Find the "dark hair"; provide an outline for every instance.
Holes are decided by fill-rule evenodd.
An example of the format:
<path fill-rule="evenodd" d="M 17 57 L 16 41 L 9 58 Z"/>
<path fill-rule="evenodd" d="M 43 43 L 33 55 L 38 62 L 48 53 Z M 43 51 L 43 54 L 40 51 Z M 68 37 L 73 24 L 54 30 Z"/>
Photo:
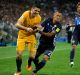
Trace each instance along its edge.
<path fill-rule="evenodd" d="M 29 7 L 32 8 L 36 8 L 34 7 L 40 8 L 40 6 L 35 4 Z"/>

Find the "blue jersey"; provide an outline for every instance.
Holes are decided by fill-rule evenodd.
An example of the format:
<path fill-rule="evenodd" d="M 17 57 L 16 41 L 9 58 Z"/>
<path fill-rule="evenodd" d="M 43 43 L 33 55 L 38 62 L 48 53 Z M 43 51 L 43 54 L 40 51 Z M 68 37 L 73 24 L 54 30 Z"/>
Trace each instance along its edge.
<path fill-rule="evenodd" d="M 75 27 L 72 37 L 72 41 L 71 41 L 73 45 L 78 45 L 76 44 L 80 43 L 80 15 L 77 14 L 75 17 L 74 21 L 75 23 Z"/>
<path fill-rule="evenodd" d="M 78 15 L 77 14 L 74 20 L 74 22 L 76 26 L 80 26 L 80 16 Z"/>
<path fill-rule="evenodd" d="M 75 28 L 73 33 L 77 33 L 75 32 L 80 33 L 80 15 L 77 14 L 75 17 L 74 21 L 75 25 Z"/>
<path fill-rule="evenodd" d="M 60 23 L 59 22 L 53 23 L 53 19 L 51 18 L 46 19 L 42 24 L 41 23 L 42 27 L 44 27 L 44 28 L 43 32 L 47 32 L 46 33 L 54 31 L 56 33 L 54 36 L 50 37 L 49 37 L 42 35 L 41 35 L 40 39 L 40 43 L 49 45 L 53 45 L 54 39 L 56 34 L 59 33 L 61 31 L 61 27 L 62 28 Z"/>

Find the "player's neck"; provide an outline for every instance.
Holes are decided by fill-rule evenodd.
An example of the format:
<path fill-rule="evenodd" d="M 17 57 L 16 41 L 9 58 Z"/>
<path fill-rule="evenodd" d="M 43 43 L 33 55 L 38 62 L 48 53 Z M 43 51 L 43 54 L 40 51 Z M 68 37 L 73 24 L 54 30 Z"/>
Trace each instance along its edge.
<path fill-rule="evenodd" d="M 56 23 L 56 20 L 53 20 L 53 23 Z"/>
<path fill-rule="evenodd" d="M 30 11 L 29 16 L 30 18 L 34 18 L 35 17 L 34 14 L 33 15 Z"/>

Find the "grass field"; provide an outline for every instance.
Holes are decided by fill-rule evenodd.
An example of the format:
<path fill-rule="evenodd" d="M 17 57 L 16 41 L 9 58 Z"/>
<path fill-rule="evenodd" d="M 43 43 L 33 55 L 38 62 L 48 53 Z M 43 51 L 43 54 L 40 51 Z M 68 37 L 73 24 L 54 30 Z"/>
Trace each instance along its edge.
<path fill-rule="evenodd" d="M 79 51 L 80 47 L 80 46 L 77 47 L 75 59 L 75 64 L 73 68 L 72 69 L 69 65 L 69 60 L 70 48 L 71 48 L 70 44 L 64 43 L 57 43 L 56 49 L 55 50 L 50 60 L 51 61 L 48 61 L 45 67 L 36 74 L 39 75 L 80 75 L 80 49 Z M 0 47 L 0 75 L 13 75 L 13 74 L 16 70 L 15 57 L 16 59 L 16 49 L 15 51 L 16 47 L 13 47 L 9 46 L 7 47 Z M 31 72 L 27 72 L 26 69 L 26 67 L 28 56 L 29 55 L 27 50 L 26 49 L 23 55 L 23 59 L 22 70 L 22 74 L 20 75 L 31 75 Z"/>

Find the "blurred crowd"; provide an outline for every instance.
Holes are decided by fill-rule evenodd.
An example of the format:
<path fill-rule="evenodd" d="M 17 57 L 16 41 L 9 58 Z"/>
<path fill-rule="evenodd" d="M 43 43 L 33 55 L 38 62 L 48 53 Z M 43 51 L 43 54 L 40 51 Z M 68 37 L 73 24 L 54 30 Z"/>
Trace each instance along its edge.
<path fill-rule="evenodd" d="M 41 14 L 43 18 L 48 18 L 46 17 L 51 16 L 52 13 L 58 10 L 60 10 L 63 14 L 65 16 L 72 15 L 73 17 L 76 9 L 76 5 L 75 7 L 76 4 L 71 2 L 69 2 L 65 4 L 60 4 L 54 0 L 33 0 L 35 1 L 32 0 L 23 0 L 24 1 L 20 3 L 18 2 L 19 3 L 16 2 L 15 4 L 15 1 L 10 0 L 12 1 L 7 0 L 5 1 L 6 0 L 1 0 L 0 3 L 0 20 L 7 22 L 6 21 L 13 23 L 14 25 L 17 20 L 26 9 L 27 11 L 27 7 L 28 9 L 31 5 L 32 1 L 34 3 L 40 7 L 41 9 Z M 30 1 L 31 1 L 31 3 L 29 2 Z M 19 0 L 21 1 L 23 1 L 21 0 Z"/>
<path fill-rule="evenodd" d="M 2 32 L 9 36 L 10 33 L 10 37 L 14 37 L 13 36 L 17 37 L 17 33 L 16 32 L 17 30 L 15 26 L 14 26 L 16 22 L 23 12 L 27 10 L 31 6 L 34 4 L 35 4 L 41 8 L 41 15 L 43 20 L 49 17 L 49 16 L 52 17 L 53 12 L 58 11 L 56 10 L 60 10 L 62 12 L 63 16 L 63 25 L 66 25 L 67 24 L 69 20 L 73 20 L 73 18 L 75 14 L 77 1 L 73 0 L 71 1 L 73 2 L 70 2 L 67 0 L 64 1 L 65 0 L 5 0 L 7 1 L 3 0 L 0 0 L 0 34 L 1 36 L 1 32 Z M 62 33 L 63 37 L 65 33 L 64 28 L 66 27 L 63 27 L 63 35 Z M 67 1 L 69 2 L 65 2 Z"/>
<path fill-rule="evenodd" d="M 7 21 L 13 23 L 13 25 L 22 13 L 24 10 L 24 8 L 19 5 L 12 3 L 7 2 L 5 1 L 1 1 L 0 4 L 0 20 L 7 22 Z"/>

